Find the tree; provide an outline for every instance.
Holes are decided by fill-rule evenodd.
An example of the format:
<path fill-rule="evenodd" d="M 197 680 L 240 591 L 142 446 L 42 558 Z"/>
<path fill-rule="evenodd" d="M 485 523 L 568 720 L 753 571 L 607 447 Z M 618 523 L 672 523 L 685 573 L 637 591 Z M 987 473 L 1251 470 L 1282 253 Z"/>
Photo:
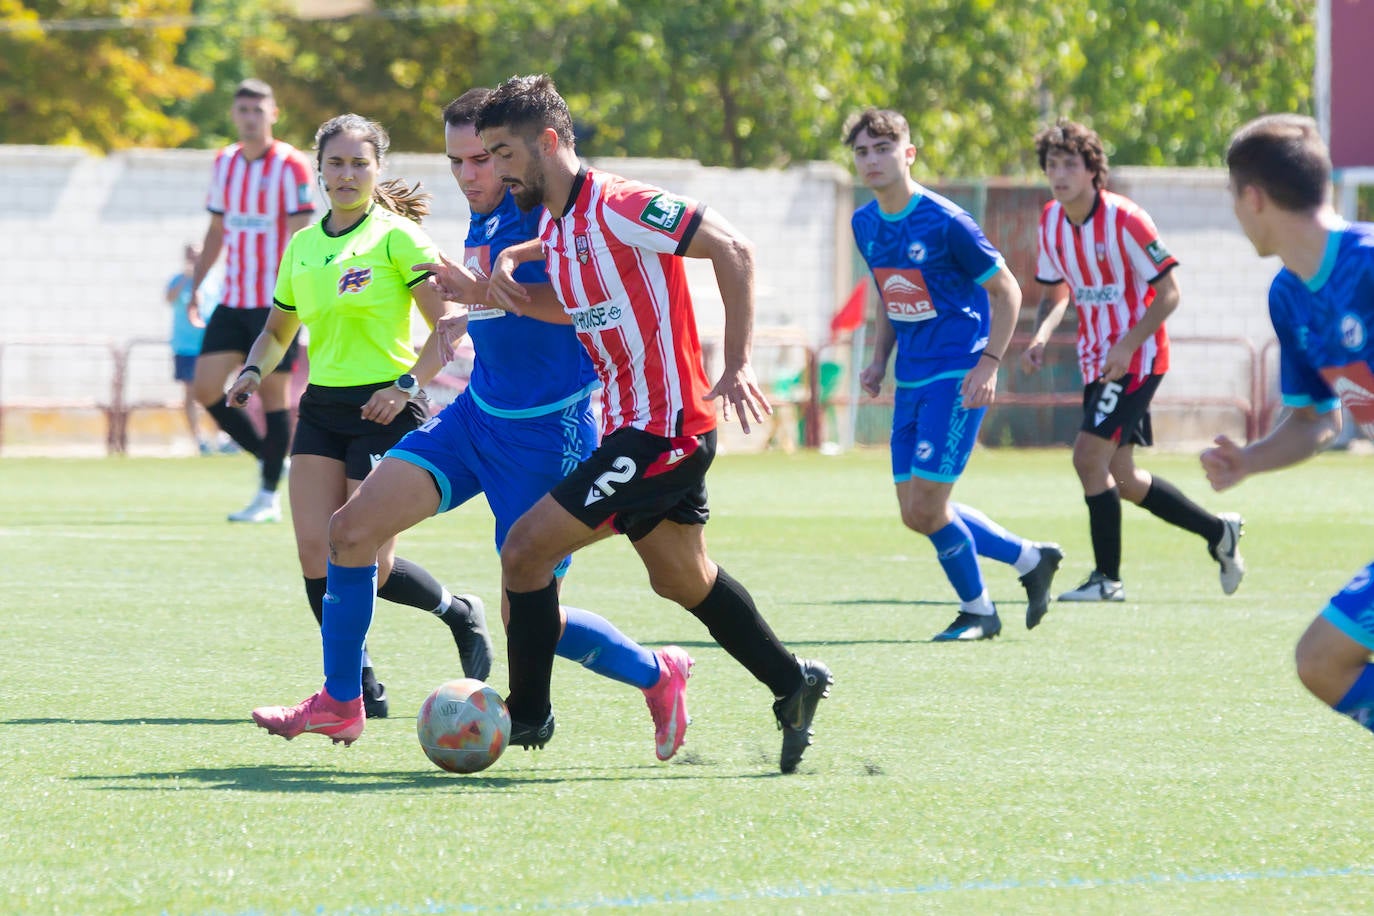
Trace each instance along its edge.
<path fill-rule="evenodd" d="M 185 38 L 184 26 L 171 24 L 142 29 L 94 26 L 110 25 L 112 13 L 148 20 L 174 22 L 189 15 L 190 0 L 143 0 L 68 2 L 57 0 L 0 0 L 0 103 L 7 114 L 0 121 L 0 143 L 79 144 L 105 150 L 135 146 L 175 146 L 197 133 L 194 124 L 168 111 L 177 102 L 207 90 L 209 80 L 174 62 L 175 52 Z"/>

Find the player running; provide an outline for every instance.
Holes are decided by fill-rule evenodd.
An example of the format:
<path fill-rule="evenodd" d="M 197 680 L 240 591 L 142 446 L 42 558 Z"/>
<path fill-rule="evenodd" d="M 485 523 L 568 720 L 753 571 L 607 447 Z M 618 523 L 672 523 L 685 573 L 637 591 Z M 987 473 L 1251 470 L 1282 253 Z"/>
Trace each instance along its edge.
<path fill-rule="evenodd" d="M 950 501 L 952 490 L 970 458 L 984 414 L 994 398 L 998 367 L 1008 345 L 1020 307 L 1020 289 L 1001 257 L 966 211 L 918 184 L 910 174 L 916 155 L 906 119 L 898 112 L 870 108 L 849 119 L 844 134 L 860 178 L 877 196 L 852 216 L 853 237 L 877 285 L 886 315 L 878 323 L 873 358 L 859 378 L 869 395 L 878 396 L 894 346 L 897 352 L 894 415 L 891 442 L 892 471 L 902 520 L 907 527 L 928 537 L 960 602 L 960 614 L 934 641 L 964 641 L 994 638 L 1003 627 L 986 589 L 978 560 L 979 554 L 1014 566 L 1027 593 L 1026 627 L 1035 628 L 1048 610 L 1050 586 L 1063 555 L 1057 544 L 1036 544 L 1006 531 L 977 510 Z"/>
<path fill-rule="evenodd" d="M 1109 167 L 1099 136 L 1085 126 L 1063 119 L 1035 137 L 1038 161 L 1050 184 L 1054 200 L 1046 204 L 1039 220 L 1037 281 L 1044 285 L 1032 341 L 1020 359 L 1023 370 L 1031 374 L 1043 366 L 1045 346 L 1073 299 L 1076 308 L 1079 365 L 1084 383 L 1083 420 L 1073 445 L 1073 462 L 1086 496 L 1095 568 L 1080 586 L 1059 596 L 1059 601 L 1118 602 L 1126 600 L 1120 570 L 1122 550 L 1121 498 L 1140 506 L 1166 522 L 1202 537 L 1219 568 L 1222 591 L 1229 596 L 1238 589 L 1246 569 L 1238 548 L 1244 521 L 1235 513 L 1212 514 L 1186 497 L 1173 484 L 1134 465 L 1134 447 L 1153 445 L 1149 405 L 1169 366 L 1169 342 L 1164 322 L 1180 303 L 1175 258 L 1165 247 L 1149 215 L 1135 203 L 1105 189 Z"/>

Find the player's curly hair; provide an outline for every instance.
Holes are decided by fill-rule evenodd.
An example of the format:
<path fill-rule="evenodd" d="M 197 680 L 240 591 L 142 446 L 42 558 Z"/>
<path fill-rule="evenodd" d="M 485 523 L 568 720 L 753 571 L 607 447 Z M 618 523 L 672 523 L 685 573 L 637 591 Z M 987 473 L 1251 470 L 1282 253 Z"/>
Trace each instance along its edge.
<path fill-rule="evenodd" d="M 1062 151 L 1082 157 L 1086 169 L 1093 173 L 1093 189 L 1100 190 L 1106 186 L 1109 171 L 1108 160 L 1099 135 L 1091 129 L 1077 122 L 1062 118 L 1036 135 L 1035 144 L 1039 168 L 1044 171 L 1050 151 Z"/>
<path fill-rule="evenodd" d="M 314 148 L 316 152 L 317 173 L 323 173 L 323 151 L 328 141 L 343 133 L 356 134 L 373 147 L 380 171 L 390 146 L 389 134 L 379 123 L 351 112 L 334 117 L 323 123 L 316 132 Z M 430 193 L 422 191 L 422 184 L 417 181 L 413 187 L 398 178 L 377 182 L 372 198 L 390 211 L 419 223 L 429 212 Z"/>
<path fill-rule="evenodd" d="M 867 131 L 872 137 L 884 137 L 900 143 L 909 142 L 911 134 L 909 124 L 906 118 L 896 111 L 870 107 L 849 117 L 843 127 L 844 146 L 852 148 L 860 131 Z"/>
<path fill-rule="evenodd" d="M 1326 202 L 1331 180 L 1332 167 L 1329 153 L 1314 119 L 1296 114 L 1274 114 L 1252 120 L 1237 130 L 1229 144 L 1226 160 L 1233 187 L 1237 192 L 1251 185 L 1261 188 L 1281 209 L 1297 212 L 1311 212 Z"/>
<path fill-rule="evenodd" d="M 572 120 L 566 102 L 559 93 L 551 77 L 546 74 L 512 76 L 498 85 L 484 104 L 475 121 L 475 129 L 480 133 L 491 127 L 505 127 L 529 139 L 545 129 L 554 129 L 560 143 L 570 149 L 575 148 L 575 135 Z"/>

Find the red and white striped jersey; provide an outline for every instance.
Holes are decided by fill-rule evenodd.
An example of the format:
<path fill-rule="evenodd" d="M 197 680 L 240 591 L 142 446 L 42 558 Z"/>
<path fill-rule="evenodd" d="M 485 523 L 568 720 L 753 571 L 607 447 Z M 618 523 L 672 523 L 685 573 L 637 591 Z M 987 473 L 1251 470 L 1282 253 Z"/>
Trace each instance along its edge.
<path fill-rule="evenodd" d="M 1079 366 L 1085 383 L 1099 379 L 1108 349 L 1142 319 L 1155 294 L 1149 284 L 1179 263 L 1164 246 L 1149 215 L 1131 200 L 1108 191 L 1099 191 L 1092 209 L 1081 227 L 1070 222 L 1057 200 L 1046 203 L 1039 220 L 1037 281 L 1048 284 L 1067 281 L 1078 316 L 1077 347 Z M 1164 325 L 1135 351 L 1129 372 L 1135 375 L 1161 374 L 1168 370 L 1169 342 Z"/>
<path fill-rule="evenodd" d="M 288 216 L 314 211 L 312 184 L 313 172 L 308 158 L 289 144 L 278 140 L 257 160 L 248 160 L 237 143 L 221 149 L 215 158 L 206 209 L 223 217 L 226 266 L 222 306 L 233 308 L 270 308 L 281 256 L 289 239 Z"/>
<path fill-rule="evenodd" d="M 715 406 L 701 399 L 711 389 L 706 379 L 694 310 L 681 258 L 704 214 L 704 206 L 649 185 L 585 168 L 575 180 L 567 210 L 557 219 L 547 212 L 541 223 L 541 237 L 551 283 L 603 383 L 603 433 L 631 427 L 662 437 L 696 436 L 716 428 Z"/>

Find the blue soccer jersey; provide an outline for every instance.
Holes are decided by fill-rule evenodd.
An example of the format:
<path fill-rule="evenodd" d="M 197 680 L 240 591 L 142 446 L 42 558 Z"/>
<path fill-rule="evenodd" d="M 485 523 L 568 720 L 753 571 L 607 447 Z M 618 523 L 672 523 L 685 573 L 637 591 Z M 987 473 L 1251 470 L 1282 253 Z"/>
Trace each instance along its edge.
<path fill-rule="evenodd" d="M 982 285 L 1003 267 L 1003 259 L 968 213 L 949 200 L 923 187 L 900 213 L 884 213 L 875 200 L 858 209 L 852 217 L 853 237 L 878 287 L 888 317 L 896 332 L 895 376 L 898 386 L 922 382 L 938 375 L 965 372 L 974 365 L 987 342 L 989 330 L 989 299 Z"/>
<path fill-rule="evenodd" d="M 1286 406 L 1313 406 L 1324 413 L 1343 403 L 1367 435 L 1374 436 L 1374 338 L 1374 223 L 1345 224 L 1329 233 L 1323 261 L 1316 275 L 1307 282 L 1285 267 L 1275 278 L 1269 292 L 1270 316 L 1280 343 L 1280 386 Z"/>
<path fill-rule="evenodd" d="M 571 325 L 559 325 L 476 305 L 469 310 L 468 330 L 476 355 L 468 391 L 481 409 L 498 417 L 517 418 L 543 415 L 559 411 L 583 399 L 599 385 L 593 365 Z M 493 260 L 506 248 L 537 237 L 542 207 L 524 214 L 507 191 L 499 206 L 489 214 L 473 213 L 465 246 L 465 265 L 484 278 L 489 276 Z M 521 264 L 514 276 L 521 283 L 549 283 L 543 259 Z"/>

